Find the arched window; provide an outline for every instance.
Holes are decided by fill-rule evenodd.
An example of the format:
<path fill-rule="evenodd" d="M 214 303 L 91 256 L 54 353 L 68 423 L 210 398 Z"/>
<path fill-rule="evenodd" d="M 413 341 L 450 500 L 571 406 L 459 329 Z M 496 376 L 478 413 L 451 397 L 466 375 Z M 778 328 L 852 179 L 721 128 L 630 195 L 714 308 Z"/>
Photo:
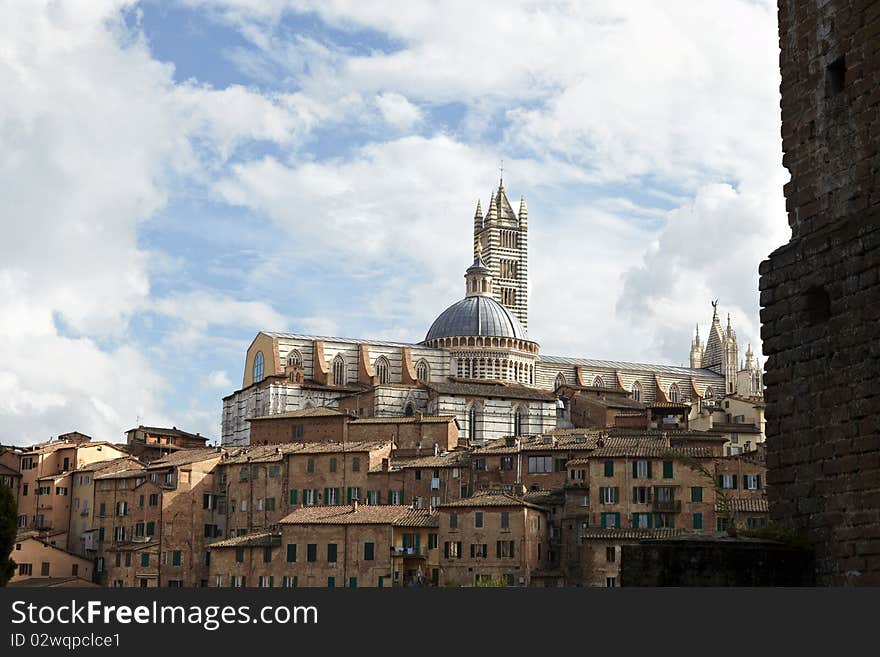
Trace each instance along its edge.
<path fill-rule="evenodd" d="M 678 385 L 674 383 L 669 386 L 669 393 L 668 395 L 670 402 L 680 402 L 680 397 Z"/>
<path fill-rule="evenodd" d="M 631 393 L 632 399 L 636 401 L 640 401 L 642 389 L 640 384 L 638 381 L 634 381 L 631 387 Z"/>
<path fill-rule="evenodd" d="M 603 388 L 605 387 L 603 378 L 600 376 L 596 376 L 593 383 L 593 387 Z"/>
<path fill-rule="evenodd" d="M 566 384 L 566 380 L 564 374 L 560 373 L 556 376 L 555 383 L 555 389 L 557 389 L 561 387 Z"/>
<path fill-rule="evenodd" d="M 525 409 L 521 406 L 514 409 L 514 435 L 519 436 L 523 435 L 527 416 Z"/>
<path fill-rule="evenodd" d="M 714 391 L 711 387 L 707 387 L 704 393 L 703 397 L 706 399 L 713 399 L 715 395 Z"/>
<path fill-rule="evenodd" d="M 410 417 L 414 416 L 415 409 L 413 404 L 412 402 L 408 402 L 405 407 L 404 412 L 405 417 Z"/>
<path fill-rule="evenodd" d="M 288 353 L 287 361 L 289 366 L 302 366 L 302 357 L 299 351 L 294 349 Z"/>
<path fill-rule="evenodd" d="M 480 415 L 478 404 L 472 404 L 468 411 L 468 439 L 473 443 L 477 442 L 479 437 L 478 426 Z"/>
<path fill-rule="evenodd" d="M 428 363 L 424 360 L 419 360 L 416 366 L 416 377 L 419 381 L 426 382 L 430 381 L 430 369 Z"/>
<path fill-rule="evenodd" d="M 387 384 L 389 381 L 389 375 L 390 367 L 387 359 L 383 356 L 375 360 L 375 372 L 380 384 Z"/>
<path fill-rule="evenodd" d="M 333 385 L 346 385 L 346 371 L 345 362 L 342 356 L 338 355 L 334 359 L 332 368 L 333 380 Z"/>
<path fill-rule="evenodd" d="M 263 380 L 264 374 L 264 357 L 262 352 L 258 352 L 255 357 L 254 361 L 253 370 L 253 378 L 254 384 Z"/>

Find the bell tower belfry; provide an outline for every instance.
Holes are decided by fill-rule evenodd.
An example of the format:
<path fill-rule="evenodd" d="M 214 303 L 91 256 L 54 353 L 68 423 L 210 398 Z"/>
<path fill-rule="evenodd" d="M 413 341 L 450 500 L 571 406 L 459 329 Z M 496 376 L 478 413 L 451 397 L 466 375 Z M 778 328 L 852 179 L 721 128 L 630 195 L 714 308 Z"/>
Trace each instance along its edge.
<path fill-rule="evenodd" d="M 492 193 L 485 218 L 479 200 L 474 217 L 474 257 L 481 256 L 492 277 L 492 296 L 515 316 L 523 328 L 528 329 L 528 220 L 525 199 L 521 198 L 518 212 L 513 211 L 505 192 L 502 177 L 497 189 Z"/>

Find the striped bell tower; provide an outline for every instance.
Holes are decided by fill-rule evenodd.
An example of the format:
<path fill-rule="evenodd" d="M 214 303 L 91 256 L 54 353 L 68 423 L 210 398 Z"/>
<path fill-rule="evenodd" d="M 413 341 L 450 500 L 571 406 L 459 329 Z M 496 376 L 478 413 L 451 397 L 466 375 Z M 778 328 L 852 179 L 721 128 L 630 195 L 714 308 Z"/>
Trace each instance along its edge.
<path fill-rule="evenodd" d="M 516 317 L 524 330 L 528 330 L 528 220 L 525 199 L 521 198 L 518 212 L 514 212 L 505 192 L 502 177 L 496 190 L 492 194 L 484 217 L 479 199 L 474 218 L 474 258 L 479 254 L 491 272 L 493 283 L 492 296 Z"/>

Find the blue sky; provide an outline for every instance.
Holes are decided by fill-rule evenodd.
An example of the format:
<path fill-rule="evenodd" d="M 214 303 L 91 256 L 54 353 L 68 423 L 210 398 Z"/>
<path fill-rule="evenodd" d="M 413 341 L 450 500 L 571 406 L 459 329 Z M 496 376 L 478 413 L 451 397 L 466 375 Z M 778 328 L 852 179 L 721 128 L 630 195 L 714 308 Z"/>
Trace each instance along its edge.
<path fill-rule="evenodd" d="M 773 2 L 445 2 L 376 3 L 297 0 L 146 1 L 98 0 L 89 3 L 37 2 L 11 7 L 0 30 L 0 80 L 8 98 L 0 107 L 0 219 L 6 238 L 0 245 L 0 442 L 24 443 L 75 430 L 114 441 L 138 421 L 218 435 L 221 397 L 240 386 L 244 351 L 259 329 L 419 341 L 436 315 L 461 296 L 476 200 L 488 201 L 503 158 L 505 186 L 513 203 L 525 195 L 530 217 L 530 333 L 545 353 L 679 364 L 686 361 L 694 324 L 709 321 L 713 297 L 732 315 L 741 345 L 759 346 L 757 265 L 788 237 L 781 187 L 788 175 L 781 165 L 775 8 Z"/>

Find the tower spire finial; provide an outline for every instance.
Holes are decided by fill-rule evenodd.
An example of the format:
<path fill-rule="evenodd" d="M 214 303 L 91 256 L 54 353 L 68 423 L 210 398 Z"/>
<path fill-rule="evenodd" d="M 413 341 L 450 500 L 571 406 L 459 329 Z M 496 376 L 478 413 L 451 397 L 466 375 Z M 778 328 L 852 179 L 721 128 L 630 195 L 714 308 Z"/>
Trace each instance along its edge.
<path fill-rule="evenodd" d="M 503 187 L 503 157 L 500 161 L 499 172 L 500 170 L 500 181 L 499 185 Z"/>

